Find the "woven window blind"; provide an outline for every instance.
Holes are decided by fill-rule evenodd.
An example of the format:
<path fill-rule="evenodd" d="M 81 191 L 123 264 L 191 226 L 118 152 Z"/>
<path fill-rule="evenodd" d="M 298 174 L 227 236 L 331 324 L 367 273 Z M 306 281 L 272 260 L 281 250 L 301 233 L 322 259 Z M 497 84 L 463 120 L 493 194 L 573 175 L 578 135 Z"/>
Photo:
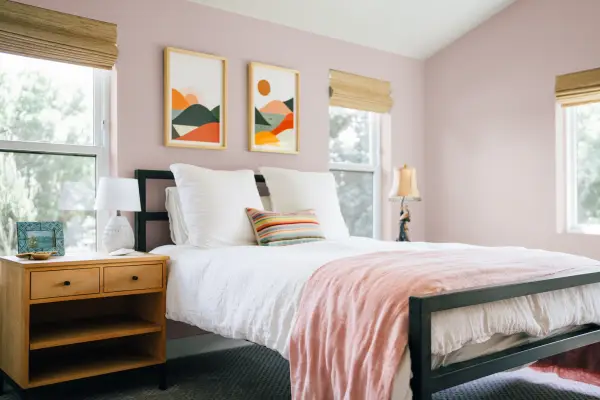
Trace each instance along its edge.
<path fill-rule="evenodd" d="M 571 106 L 594 102 L 600 102 L 600 68 L 572 73 L 556 77 L 556 85 L 555 89 L 557 101 L 564 106 Z"/>
<path fill-rule="evenodd" d="M 115 63 L 118 53 L 116 45 L 117 35 L 117 25 L 23 4 L 8 0 L 0 0 L 0 52 L 75 64 L 104 69 L 111 69 Z"/>
<path fill-rule="evenodd" d="M 391 96 L 391 86 L 389 82 L 357 75 L 339 71 L 330 70 L 330 105 L 375 112 L 380 113 L 385 113 L 389 112 L 393 104 Z"/>

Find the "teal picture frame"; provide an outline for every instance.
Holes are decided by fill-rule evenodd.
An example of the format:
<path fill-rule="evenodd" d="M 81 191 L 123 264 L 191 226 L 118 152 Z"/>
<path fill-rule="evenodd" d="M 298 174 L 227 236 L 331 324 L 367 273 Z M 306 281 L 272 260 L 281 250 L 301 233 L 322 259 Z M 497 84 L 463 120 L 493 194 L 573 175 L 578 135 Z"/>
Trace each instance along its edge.
<path fill-rule="evenodd" d="M 55 252 L 60 256 L 65 256 L 64 241 L 64 232 L 62 222 L 56 221 L 48 222 L 17 222 L 17 241 L 18 253 L 39 252 Z"/>

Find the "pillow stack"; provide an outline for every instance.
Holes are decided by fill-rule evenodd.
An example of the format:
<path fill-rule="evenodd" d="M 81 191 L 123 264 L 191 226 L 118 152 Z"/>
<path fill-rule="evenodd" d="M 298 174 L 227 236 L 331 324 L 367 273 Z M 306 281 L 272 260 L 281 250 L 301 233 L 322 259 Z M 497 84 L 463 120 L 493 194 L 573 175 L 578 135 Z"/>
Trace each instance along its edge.
<path fill-rule="evenodd" d="M 218 171 L 185 164 L 175 164 L 170 166 L 175 178 L 185 222 L 187 226 L 189 244 L 202 248 L 212 248 L 232 246 L 256 245 L 256 240 L 251 226 L 248 221 L 245 211 L 246 207 L 261 208 L 262 205 L 252 170 L 226 171 Z"/>
<path fill-rule="evenodd" d="M 329 172 L 307 172 L 278 168 L 263 167 L 259 170 L 264 177 L 270 193 L 273 211 L 284 212 L 293 212 L 301 210 L 314 210 L 323 231 L 325 238 L 329 240 L 344 240 L 350 237 L 349 232 L 341 212 L 334 175 Z"/>
<path fill-rule="evenodd" d="M 342 240 L 350 237 L 341 212 L 334 176 L 329 172 L 321 173 L 304 172 L 278 168 L 259 168 L 269 189 L 272 211 L 262 211 L 263 207 L 254 176 L 254 172 L 250 170 L 228 171 L 217 171 L 185 164 L 172 164 L 171 169 L 175 178 L 182 216 L 176 225 L 188 235 L 185 243 L 202 248 L 253 245 L 278 246 L 325 240 Z"/>

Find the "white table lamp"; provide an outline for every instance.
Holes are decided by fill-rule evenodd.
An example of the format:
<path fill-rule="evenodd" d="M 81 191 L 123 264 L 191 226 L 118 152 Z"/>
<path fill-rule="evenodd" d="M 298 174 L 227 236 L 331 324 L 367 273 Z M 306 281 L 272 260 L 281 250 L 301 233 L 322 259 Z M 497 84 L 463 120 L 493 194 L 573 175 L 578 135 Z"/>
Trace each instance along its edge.
<path fill-rule="evenodd" d="M 405 205 L 405 201 L 420 201 L 421 199 L 417 184 L 416 170 L 405 165 L 403 167 L 394 169 L 394 172 L 392 186 L 389 196 L 389 201 L 400 201 L 401 203 L 399 226 L 399 235 L 397 241 L 410 241 L 408 233 L 409 229 L 408 224 L 410 221 L 410 212 L 407 205 Z"/>
<path fill-rule="evenodd" d="M 135 242 L 133 231 L 127 219 L 121 215 L 121 211 L 141 211 L 139 192 L 139 188 L 137 179 L 123 178 L 117 178 L 101 177 L 98 188 L 95 205 L 95 210 L 101 210 L 116 211 L 116 216 L 111 216 L 104 231 L 102 241 L 106 251 L 111 252 L 122 248 L 129 249 L 133 249 Z"/>

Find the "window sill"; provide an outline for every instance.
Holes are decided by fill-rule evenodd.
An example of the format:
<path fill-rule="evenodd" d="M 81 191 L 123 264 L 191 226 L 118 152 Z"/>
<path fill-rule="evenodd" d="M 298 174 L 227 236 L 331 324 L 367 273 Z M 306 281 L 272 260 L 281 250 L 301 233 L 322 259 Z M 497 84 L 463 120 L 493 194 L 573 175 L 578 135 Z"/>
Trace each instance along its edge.
<path fill-rule="evenodd" d="M 566 229 L 566 233 L 569 234 L 575 234 L 596 235 L 600 235 L 600 225 L 575 225 L 577 226 L 573 226 Z"/>

